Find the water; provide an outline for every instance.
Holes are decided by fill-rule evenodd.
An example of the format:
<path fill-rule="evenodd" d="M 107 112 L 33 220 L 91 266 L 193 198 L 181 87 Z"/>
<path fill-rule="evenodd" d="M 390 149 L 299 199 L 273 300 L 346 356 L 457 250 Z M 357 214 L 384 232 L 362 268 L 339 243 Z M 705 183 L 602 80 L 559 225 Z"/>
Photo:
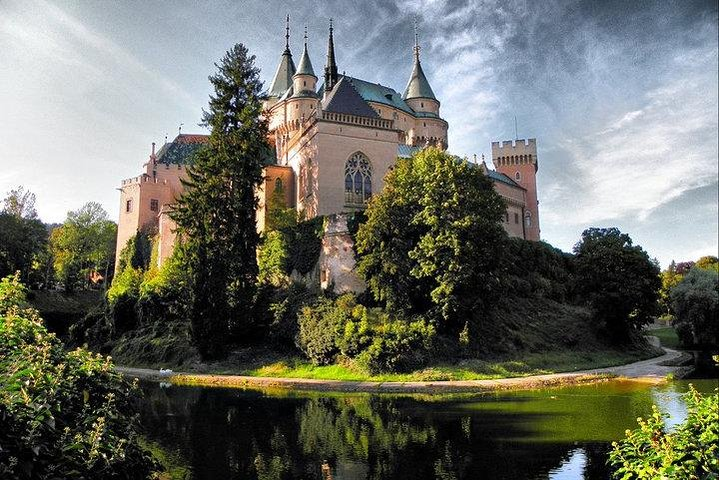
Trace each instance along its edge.
<path fill-rule="evenodd" d="M 189 479 L 314 479 L 321 480 L 388 479 L 608 479 L 606 460 L 611 441 L 623 438 L 625 429 L 636 427 L 636 417 L 649 415 L 653 403 L 672 415 L 672 423 L 680 422 L 687 413 L 680 394 L 688 389 L 688 381 L 653 387 L 627 382 L 615 381 L 601 384 L 534 391 L 476 395 L 416 395 L 412 396 L 289 392 L 170 386 L 165 389 L 154 383 L 142 383 L 145 397 L 140 406 L 141 421 L 148 438 L 174 457 L 175 463 L 184 467 Z M 716 381 L 694 380 L 699 391 L 712 392 Z"/>

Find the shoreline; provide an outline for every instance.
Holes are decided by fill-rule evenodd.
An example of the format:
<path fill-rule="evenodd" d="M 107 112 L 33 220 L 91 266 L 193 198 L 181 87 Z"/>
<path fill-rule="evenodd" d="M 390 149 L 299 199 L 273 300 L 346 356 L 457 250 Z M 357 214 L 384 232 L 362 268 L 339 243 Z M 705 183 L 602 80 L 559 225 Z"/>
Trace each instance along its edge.
<path fill-rule="evenodd" d="M 378 382 L 269 377 L 180 372 L 164 375 L 157 370 L 117 366 L 116 371 L 131 377 L 179 385 L 251 389 L 256 388 L 278 388 L 294 390 L 341 392 L 388 393 L 480 393 L 507 390 L 528 390 L 541 388 L 595 383 L 618 379 L 643 383 L 658 384 L 666 382 L 668 375 L 676 375 L 682 367 L 663 364 L 677 361 L 682 356 L 681 352 L 665 348 L 664 355 L 619 366 L 570 372 L 486 380 L 412 381 L 402 382 L 396 381 Z"/>

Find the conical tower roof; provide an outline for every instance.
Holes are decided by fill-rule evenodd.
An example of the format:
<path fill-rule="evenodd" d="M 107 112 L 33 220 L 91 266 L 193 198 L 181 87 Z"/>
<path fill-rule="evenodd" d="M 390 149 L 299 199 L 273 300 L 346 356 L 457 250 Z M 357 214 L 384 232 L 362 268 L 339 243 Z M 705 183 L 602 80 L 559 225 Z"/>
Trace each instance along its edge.
<path fill-rule="evenodd" d="M 310 58 L 308 53 L 307 42 L 307 33 L 305 29 L 304 43 L 304 47 L 302 55 L 295 75 L 308 75 L 312 76 L 316 78 Z"/>
<path fill-rule="evenodd" d="M 421 65 L 419 53 L 420 49 L 418 42 L 418 37 L 415 30 L 414 62 L 413 69 L 408 83 L 403 95 L 403 99 L 422 98 L 427 98 L 437 100 L 431 87 L 424 73 Z"/>
<path fill-rule="evenodd" d="M 294 76 L 296 69 L 289 47 L 289 15 L 287 16 L 286 37 L 286 46 L 275 74 L 272 83 L 268 92 L 268 96 L 279 98 L 292 86 L 292 77 Z"/>

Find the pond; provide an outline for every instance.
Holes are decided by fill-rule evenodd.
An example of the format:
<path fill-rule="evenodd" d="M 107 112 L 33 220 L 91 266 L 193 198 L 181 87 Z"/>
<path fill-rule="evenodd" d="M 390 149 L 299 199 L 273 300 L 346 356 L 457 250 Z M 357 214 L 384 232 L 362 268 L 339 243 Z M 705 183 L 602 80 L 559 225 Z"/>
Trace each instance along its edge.
<path fill-rule="evenodd" d="M 186 468 L 188 479 L 315 479 L 319 480 L 392 479 L 608 479 L 606 459 L 612 441 L 623 438 L 625 429 L 636 427 L 636 417 L 649 415 L 653 403 L 671 414 L 673 423 L 681 421 L 686 413 L 681 397 L 690 382 L 678 381 L 663 386 L 649 386 L 633 382 L 614 381 L 597 384 L 530 391 L 485 394 L 429 395 L 385 395 L 165 386 L 155 383 L 141 383 L 145 395 L 140 405 L 140 416 L 147 438 L 172 456 L 174 462 Z M 711 392 L 716 385 L 716 380 L 693 380 L 699 391 Z"/>

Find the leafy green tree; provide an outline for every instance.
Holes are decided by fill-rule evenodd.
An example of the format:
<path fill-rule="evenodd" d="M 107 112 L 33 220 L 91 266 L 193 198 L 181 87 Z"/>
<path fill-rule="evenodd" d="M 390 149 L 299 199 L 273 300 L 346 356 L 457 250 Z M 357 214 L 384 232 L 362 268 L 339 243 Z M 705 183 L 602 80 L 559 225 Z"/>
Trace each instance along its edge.
<path fill-rule="evenodd" d="M 55 260 L 55 268 L 57 276 L 62 282 L 66 291 L 71 292 L 79 286 L 89 286 L 91 272 L 102 272 L 106 280 L 110 276 L 114 260 L 117 229 L 116 224 L 108 219 L 107 214 L 100 204 L 93 202 L 88 202 L 78 210 L 69 212 L 66 221 L 51 232 L 50 241 Z"/>
<path fill-rule="evenodd" d="M 257 201 L 255 193 L 262 180 L 262 166 L 269 151 L 266 120 L 262 115 L 263 91 L 255 59 L 243 44 L 236 44 L 216 65 L 218 72 L 209 78 L 215 92 L 210 96 L 209 109 L 203 113 L 203 124 L 211 129 L 209 141 L 195 156 L 185 184 L 186 189 L 172 215 L 178 224 L 185 251 L 186 268 L 191 278 L 191 316 L 194 340 L 204 358 L 221 356 L 228 339 L 236 339 L 251 327 L 251 315 L 258 271 L 257 258 L 258 235 L 255 220 Z"/>
<path fill-rule="evenodd" d="M 435 148 L 428 148 L 408 159 L 398 159 L 393 170 L 387 174 L 383 191 L 372 199 L 366 211 L 367 219 L 359 228 L 357 235 L 357 250 L 360 255 L 359 268 L 375 298 L 391 309 L 413 314 L 431 311 L 444 322 L 443 328 L 459 331 L 468 315 L 489 309 L 498 294 L 500 286 L 500 264 L 507 237 L 500 222 L 506 208 L 505 202 L 495 191 L 491 182 L 479 168 Z"/>
<path fill-rule="evenodd" d="M 671 288 L 669 294 L 675 314 L 674 327 L 683 344 L 688 347 L 700 347 L 710 350 L 716 350 L 719 346 L 719 324 L 717 320 L 719 316 L 719 272 L 715 269 L 700 268 L 698 261 L 696 266 L 689 271 L 678 284 Z"/>
<path fill-rule="evenodd" d="M 276 186 L 268 202 L 267 217 L 265 228 L 265 232 L 280 230 L 286 230 L 295 227 L 299 221 L 296 209 L 288 206 L 285 200 L 285 191 L 283 185 L 279 182 Z"/>
<path fill-rule="evenodd" d="M 664 416 L 654 405 L 652 416 L 646 419 L 638 419 L 639 428 L 631 431 L 627 430 L 627 436 L 623 441 L 613 443 L 613 449 L 610 453 L 609 462 L 614 468 L 614 478 L 625 480 L 675 479 L 679 480 L 712 479 L 719 478 L 719 393 L 703 396 L 692 387 L 684 397 L 688 408 L 687 419 L 673 431 L 668 431 Z"/>
<path fill-rule="evenodd" d="M 658 290 L 661 286 L 660 271 L 657 262 L 650 259 L 647 253 L 638 245 L 634 245 L 630 236 L 621 232 L 616 228 L 590 228 L 583 232 L 581 241 L 575 245 L 577 291 L 593 310 L 596 317 L 616 339 L 621 341 L 628 340 L 632 332 L 650 322 L 657 309 Z"/>
<path fill-rule="evenodd" d="M 33 285 L 40 284 L 45 277 L 43 268 L 46 263 L 48 235 L 46 227 L 37 217 L 35 206 L 35 195 L 21 187 L 11 190 L 3 202 L 3 209 L 0 213 L 0 276 L 5 276 L 20 271 L 22 280 Z"/>

